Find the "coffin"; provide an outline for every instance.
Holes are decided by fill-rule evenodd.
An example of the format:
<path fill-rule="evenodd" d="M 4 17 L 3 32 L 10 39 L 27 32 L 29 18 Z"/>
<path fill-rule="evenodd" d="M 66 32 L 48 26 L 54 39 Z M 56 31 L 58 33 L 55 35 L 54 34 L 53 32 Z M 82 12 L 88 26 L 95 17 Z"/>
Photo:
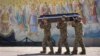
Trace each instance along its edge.
<path fill-rule="evenodd" d="M 46 19 L 53 23 L 56 22 L 62 18 L 65 18 L 66 21 L 72 21 L 76 19 L 77 17 L 77 19 L 81 17 L 80 16 L 78 13 L 68 13 L 66 14 L 58 14 L 46 15 L 41 15 L 38 20 L 38 22 L 40 22 L 44 19 Z"/>

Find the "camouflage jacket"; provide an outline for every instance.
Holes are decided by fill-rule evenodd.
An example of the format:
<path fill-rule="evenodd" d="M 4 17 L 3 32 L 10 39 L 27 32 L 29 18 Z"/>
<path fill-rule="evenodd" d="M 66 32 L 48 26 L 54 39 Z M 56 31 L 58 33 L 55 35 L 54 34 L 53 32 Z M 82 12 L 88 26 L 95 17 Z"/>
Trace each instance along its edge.
<path fill-rule="evenodd" d="M 49 22 L 46 26 L 46 24 L 40 24 L 40 28 L 44 29 L 44 36 L 46 37 L 50 37 L 51 35 L 50 28 L 51 30 L 51 24 Z"/>
<path fill-rule="evenodd" d="M 67 23 L 58 23 L 57 26 L 58 30 L 59 28 L 60 30 L 61 37 L 67 37 Z"/>
<path fill-rule="evenodd" d="M 71 25 L 75 28 L 75 34 L 78 35 L 82 35 L 82 31 L 83 33 L 82 28 L 82 24 L 80 23 L 75 23 Z"/>

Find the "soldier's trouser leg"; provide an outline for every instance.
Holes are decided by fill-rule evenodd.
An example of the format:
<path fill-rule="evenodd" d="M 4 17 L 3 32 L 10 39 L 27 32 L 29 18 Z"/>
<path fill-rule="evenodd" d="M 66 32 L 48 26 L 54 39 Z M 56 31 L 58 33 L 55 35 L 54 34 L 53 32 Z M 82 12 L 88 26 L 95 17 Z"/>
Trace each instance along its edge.
<path fill-rule="evenodd" d="M 70 52 L 68 42 L 66 40 L 64 43 L 65 49 L 66 47 L 67 52 Z"/>
<path fill-rule="evenodd" d="M 62 51 L 61 45 L 59 44 L 58 48 L 58 52 L 61 53 Z"/>
<path fill-rule="evenodd" d="M 53 52 L 53 47 L 51 39 L 49 42 L 48 40 L 48 44 L 50 48 L 51 52 Z"/>
<path fill-rule="evenodd" d="M 85 54 L 86 52 L 83 42 L 83 40 L 81 36 L 79 39 L 79 45 L 81 46 L 82 50 L 83 51 L 79 54 Z"/>
<path fill-rule="evenodd" d="M 58 43 L 58 51 L 56 52 L 61 53 L 62 51 L 61 45 L 62 46 L 63 45 L 62 40 L 61 38 Z"/>
<path fill-rule="evenodd" d="M 78 37 L 75 37 L 74 46 L 72 54 L 77 54 L 78 42 Z"/>
<path fill-rule="evenodd" d="M 69 42 L 65 41 L 64 45 L 66 49 L 66 52 L 63 54 L 70 54 L 69 45 L 68 47 L 68 43 Z"/>
<path fill-rule="evenodd" d="M 53 45 L 50 37 L 47 42 L 48 46 L 50 47 L 50 51 L 49 54 L 54 54 Z"/>
<path fill-rule="evenodd" d="M 43 51 L 40 52 L 42 53 L 46 53 L 46 47 L 47 43 L 45 42 L 48 41 L 44 38 L 42 43 Z"/>
<path fill-rule="evenodd" d="M 61 44 L 62 40 L 60 37 L 58 44 L 58 49 L 56 53 L 54 54 L 61 54 L 62 50 L 61 51 L 62 42 Z"/>

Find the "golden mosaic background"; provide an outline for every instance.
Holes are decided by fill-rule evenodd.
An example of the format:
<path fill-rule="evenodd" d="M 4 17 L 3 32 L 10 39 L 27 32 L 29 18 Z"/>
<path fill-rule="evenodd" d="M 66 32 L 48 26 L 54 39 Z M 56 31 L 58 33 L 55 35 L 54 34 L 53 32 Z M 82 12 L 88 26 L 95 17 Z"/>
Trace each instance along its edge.
<path fill-rule="evenodd" d="M 73 0 L 0 0 L 0 7 L 2 7 L 10 5 L 14 6 L 19 7 L 26 4 L 30 4 L 28 5 L 35 4 L 36 5 L 46 2 L 49 4 L 54 4 L 52 5 L 59 4 L 65 4 L 66 1 L 68 2 L 72 2 Z M 78 1 L 80 0 L 75 0 Z"/>

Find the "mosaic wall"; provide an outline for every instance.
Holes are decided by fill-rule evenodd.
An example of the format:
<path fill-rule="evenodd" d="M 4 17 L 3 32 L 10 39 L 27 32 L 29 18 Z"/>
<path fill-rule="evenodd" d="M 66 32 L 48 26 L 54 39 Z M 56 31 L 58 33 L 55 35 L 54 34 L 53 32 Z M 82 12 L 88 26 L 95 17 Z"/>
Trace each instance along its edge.
<path fill-rule="evenodd" d="M 91 37 L 89 38 L 93 37 L 100 38 L 100 1 L 98 0 L 51 0 L 53 1 L 49 0 L 0 0 L 0 25 L 2 28 L 0 28 L 1 33 L 2 32 L 6 31 L 7 27 L 1 26 L 4 25 L 5 25 L 13 29 L 14 29 L 15 35 L 16 40 L 20 41 L 21 40 L 27 36 L 29 38 L 36 41 L 41 41 L 43 37 L 44 33 L 43 35 L 43 30 L 41 29 L 40 28 L 37 21 L 38 17 L 44 13 L 42 8 L 49 7 L 49 9 L 52 15 L 53 14 L 69 13 L 73 13 L 75 12 L 80 14 L 83 18 L 82 17 L 83 29 L 84 30 L 83 33 L 84 36 L 82 37 Z M 52 24 L 52 30 L 51 28 L 52 34 L 52 38 L 60 37 L 59 36 L 59 31 L 56 27 L 55 28 L 56 24 L 57 23 Z M 74 31 L 73 27 L 69 26 L 68 27 L 68 36 L 70 37 L 74 37 Z M 1 22 L 4 22 L 8 24 L 1 24 Z M 3 30 L 1 29 L 3 28 Z"/>

